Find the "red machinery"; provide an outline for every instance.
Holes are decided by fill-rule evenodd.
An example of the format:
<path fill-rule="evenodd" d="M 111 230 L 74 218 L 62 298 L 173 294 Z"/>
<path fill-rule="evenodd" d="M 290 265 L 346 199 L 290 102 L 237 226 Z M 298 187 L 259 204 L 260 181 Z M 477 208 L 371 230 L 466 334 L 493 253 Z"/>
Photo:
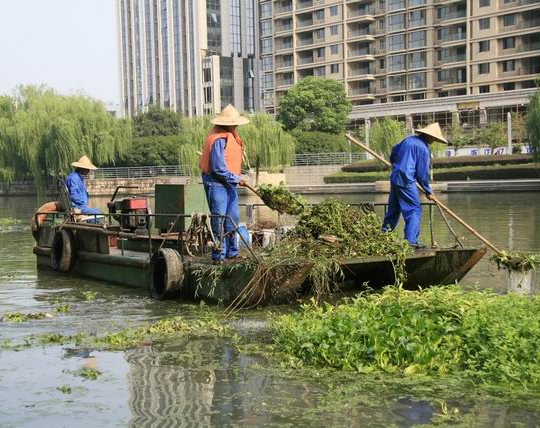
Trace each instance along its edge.
<path fill-rule="evenodd" d="M 119 222 L 121 228 L 129 230 L 133 232 L 142 229 L 148 229 L 150 226 L 150 211 L 147 205 L 147 200 L 143 198 L 132 196 L 117 200 L 114 200 L 120 188 L 137 188 L 137 186 L 118 186 L 115 191 L 111 199 L 107 204 L 108 209 L 113 218 Z"/>

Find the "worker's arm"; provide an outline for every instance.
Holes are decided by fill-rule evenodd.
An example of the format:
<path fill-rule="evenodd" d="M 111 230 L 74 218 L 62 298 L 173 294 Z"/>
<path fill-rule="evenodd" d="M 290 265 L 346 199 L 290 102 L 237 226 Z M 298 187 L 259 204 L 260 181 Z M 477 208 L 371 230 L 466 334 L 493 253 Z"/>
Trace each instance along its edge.
<path fill-rule="evenodd" d="M 74 207 L 79 207 L 87 205 L 87 192 L 83 181 L 78 177 L 70 174 L 66 179 L 66 185 L 68 189 L 69 193 L 70 201 Z"/>
<path fill-rule="evenodd" d="M 212 177 L 223 183 L 231 184 L 235 185 L 240 183 L 242 181 L 241 177 L 229 171 L 225 162 L 225 153 L 226 139 L 222 138 L 218 138 L 213 145 L 210 158 L 210 170 Z"/>
<path fill-rule="evenodd" d="M 429 195 L 434 194 L 429 182 L 430 180 L 429 168 L 430 164 L 430 154 L 429 150 L 426 145 L 425 147 L 419 146 L 417 148 L 416 168 L 415 179 L 421 186 L 430 200 Z"/>

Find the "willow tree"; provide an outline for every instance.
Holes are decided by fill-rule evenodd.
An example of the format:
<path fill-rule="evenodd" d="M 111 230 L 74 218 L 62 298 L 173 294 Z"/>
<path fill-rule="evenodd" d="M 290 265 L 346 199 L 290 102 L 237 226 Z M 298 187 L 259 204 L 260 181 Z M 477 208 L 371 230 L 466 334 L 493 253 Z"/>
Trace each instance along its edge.
<path fill-rule="evenodd" d="M 529 142 L 532 153 L 534 158 L 537 162 L 540 161 L 540 78 L 538 82 L 539 86 L 539 90 L 532 96 L 530 100 L 529 109 L 527 115 L 527 119 L 526 126 L 529 138 Z"/>
<path fill-rule="evenodd" d="M 12 97 L 4 97 L 0 102 L 0 171 L 4 171 L 1 177 L 5 180 L 32 178 L 38 188 L 42 188 L 48 175 L 66 174 L 70 169 L 70 163 L 84 154 L 90 157 L 95 164 L 114 164 L 115 160 L 125 152 L 131 143 L 131 126 L 129 121 L 116 119 L 109 114 L 102 103 L 84 96 L 61 96 L 52 89 L 46 87 L 20 86 Z"/>
<path fill-rule="evenodd" d="M 295 148 L 295 139 L 283 130 L 282 126 L 269 115 L 260 113 L 251 115 L 249 124 L 240 126 L 237 129 L 244 143 L 246 158 L 249 165 L 254 167 L 258 163 L 260 167 L 268 170 L 275 171 L 286 165 L 290 164 L 294 156 Z M 204 117 L 184 118 L 181 123 L 181 132 L 179 136 L 179 164 L 188 166 L 195 175 L 199 173 L 198 164 L 203 145 L 209 131 L 212 127 L 209 116 Z"/>
<path fill-rule="evenodd" d="M 370 146 L 378 153 L 387 158 L 389 157 L 393 146 L 400 142 L 407 134 L 406 123 L 387 117 L 386 118 L 375 121 L 372 126 L 370 133 Z"/>

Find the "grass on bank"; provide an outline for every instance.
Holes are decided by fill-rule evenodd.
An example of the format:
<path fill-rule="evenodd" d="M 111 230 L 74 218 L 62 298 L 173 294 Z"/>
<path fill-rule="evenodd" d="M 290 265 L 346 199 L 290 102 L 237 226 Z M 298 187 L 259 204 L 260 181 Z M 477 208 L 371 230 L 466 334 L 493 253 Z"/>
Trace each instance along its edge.
<path fill-rule="evenodd" d="M 445 168 L 441 168 L 433 170 L 434 180 L 437 181 L 471 180 L 482 179 L 515 179 L 540 178 L 540 171 L 534 163 L 519 165 L 504 165 L 474 166 Z M 389 180 L 390 171 L 356 172 L 346 172 L 342 171 L 323 178 L 326 184 L 350 183 L 363 183 Z"/>
<path fill-rule="evenodd" d="M 277 349 L 298 364 L 341 369 L 366 373 L 376 372 L 437 375 L 461 375 L 479 382 L 514 385 L 536 389 L 540 388 L 540 296 L 530 297 L 511 294 L 501 296 L 488 291 L 465 291 L 458 286 L 431 288 L 419 291 L 407 291 L 392 287 L 386 288 L 381 294 L 365 294 L 340 305 L 305 305 L 300 312 L 279 317 L 273 324 Z"/>

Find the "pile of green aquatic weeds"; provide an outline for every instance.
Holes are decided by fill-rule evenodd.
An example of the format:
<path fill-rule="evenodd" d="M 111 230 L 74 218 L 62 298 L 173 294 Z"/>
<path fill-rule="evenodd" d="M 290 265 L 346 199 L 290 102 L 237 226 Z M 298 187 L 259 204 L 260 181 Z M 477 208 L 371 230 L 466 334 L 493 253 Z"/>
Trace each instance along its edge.
<path fill-rule="evenodd" d="M 517 384 L 527 388 L 540 388 L 540 296 L 530 297 L 512 294 L 500 295 L 487 291 L 465 291 L 458 286 L 439 287 L 418 291 L 407 291 L 394 287 L 388 287 L 380 294 L 365 294 L 338 306 L 313 304 L 304 306 L 301 313 L 282 316 L 274 322 L 276 348 L 300 364 L 331 367 L 368 373 L 378 371 L 392 373 L 441 375 L 445 374 L 464 375 L 472 380 L 489 383 Z"/>
<path fill-rule="evenodd" d="M 265 204 L 266 205 L 273 210 L 278 212 L 281 214 L 298 215 L 302 213 L 307 205 L 307 201 L 300 195 L 295 194 L 289 191 L 282 186 L 276 186 L 269 184 L 261 184 L 257 190 L 259 195 Z"/>
<path fill-rule="evenodd" d="M 509 253 L 505 251 L 501 251 L 501 253 L 493 255 L 490 260 L 495 262 L 499 269 L 504 269 L 512 271 L 526 272 L 530 270 L 536 270 L 540 265 L 540 254 L 513 253 Z"/>
<path fill-rule="evenodd" d="M 305 210 L 299 218 L 295 227 L 277 245 L 263 249 L 259 254 L 258 269 L 253 286 L 260 286 L 256 279 L 264 278 L 270 286 L 272 282 L 267 273 L 279 266 L 302 266 L 308 264 L 312 265 L 308 277 L 312 287 L 312 292 L 318 299 L 332 294 L 336 285 L 343 277 L 339 262 L 344 259 L 356 257 L 387 256 L 394 264 L 397 285 L 405 281 L 405 258 L 412 250 L 408 243 L 393 233 L 382 232 L 380 219 L 373 213 L 367 213 L 335 199 L 328 199 Z"/>

